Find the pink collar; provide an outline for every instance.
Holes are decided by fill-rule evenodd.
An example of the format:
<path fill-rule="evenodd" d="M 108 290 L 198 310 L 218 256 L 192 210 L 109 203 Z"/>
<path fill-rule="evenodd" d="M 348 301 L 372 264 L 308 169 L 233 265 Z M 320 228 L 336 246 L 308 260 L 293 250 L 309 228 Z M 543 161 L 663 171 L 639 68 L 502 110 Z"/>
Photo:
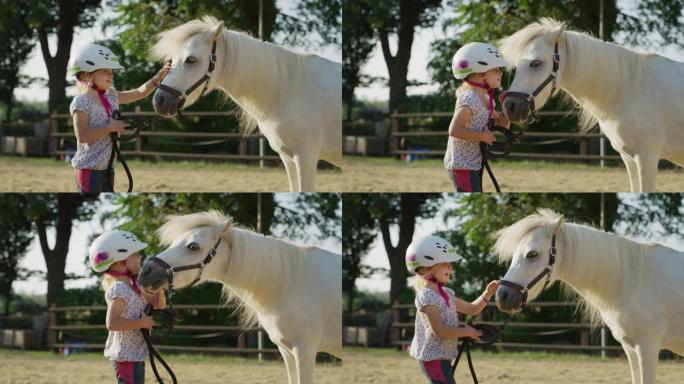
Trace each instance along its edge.
<path fill-rule="evenodd" d="M 472 81 L 466 80 L 463 81 L 472 86 L 485 89 L 487 91 L 489 98 L 489 104 L 488 106 L 489 114 L 490 119 L 493 113 L 494 105 L 494 89 L 489 86 L 486 82 L 482 83 L 477 83 Z"/>
<path fill-rule="evenodd" d="M 440 295 L 445 301 L 448 307 L 450 306 L 449 299 L 449 297 L 443 287 L 445 285 L 442 283 L 438 282 L 436 278 L 434 276 L 430 275 L 428 278 L 420 276 L 422 278 L 430 282 L 431 282 L 435 283 L 438 287 L 438 291 Z"/>
<path fill-rule="evenodd" d="M 137 283 L 137 279 L 138 275 L 131 272 L 130 269 L 126 268 L 126 272 L 124 272 L 106 271 L 105 274 L 118 277 L 120 276 L 124 276 L 129 278 L 133 289 L 138 295 L 141 295 L 141 291 Z"/>

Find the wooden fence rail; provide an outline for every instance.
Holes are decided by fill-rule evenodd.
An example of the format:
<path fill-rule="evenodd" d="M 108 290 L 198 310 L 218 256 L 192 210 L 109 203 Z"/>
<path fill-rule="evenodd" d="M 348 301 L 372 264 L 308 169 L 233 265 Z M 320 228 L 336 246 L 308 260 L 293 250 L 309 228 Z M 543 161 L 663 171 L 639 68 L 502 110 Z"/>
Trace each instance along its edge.
<path fill-rule="evenodd" d="M 173 330 L 189 332 L 235 333 L 241 335 L 253 332 L 257 333 L 259 348 L 250 348 L 245 346 L 231 347 L 167 345 L 154 345 L 158 349 L 163 350 L 185 352 L 238 354 L 257 354 L 259 359 L 262 360 L 262 354 L 280 354 L 277 348 L 263 348 L 264 328 L 256 327 L 247 328 L 239 326 L 207 325 L 175 325 Z M 61 348 L 98 349 L 103 349 L 105 344 L 95 343 L 69 343 L 60 340 L 66 331 L 106 331 L 105 324 L 59 324 L 59 314 L 70 312 L 101 311 L 106 311 L 108 307 L 101 305 L 92 306 L 54 306 L 49 309 L 48 316 L 48 348 L 56 351 Z M 224 305 L 185 305 L 174 305 L 174 309 L 181 311 L 186 310 L 226 310 Z M 245 344 L 242 340 L 238 344 Z"/>
<path fill-rule="evenodd" d="M 135 150 L 121 150 L 122 155 L 126 156 L 162 158 L 203 160 L 259 161 L 262 166 L 264 161 L 280 162 L 280 158 L 276 155 L 266 155 L 263 144 L 265 137 L 260 134 L 246 136 L 241 133 L 217 132 L 196 132 L 160 131 L 140 131 L 139 135 L 133 140 Z M 260 143 L 260 155 L 254 155 L 245 154 L 195 153 L 168 152 L 145 150 L 143 141 L 145 137 L 185 139 L 189 138 L 222 139 L 239 139 L 243 138 L 258 139 Z M 68 150 L 60 149 L 60 139 L 75 139 L 74 131 L 64 132 L 59 132 L 60 120 L 70 120 L 72 115 L 66 114 L 53 113 L 50 118 L 50 126 L 48 138 L 49 156 L 73 155 L 75 150 Z M 234 112 L 197 111 L 184 113 L 185 118 L 196 117 L 217 117 L 236 116 Z M 135 112 L 126 112 L 125 116 L 158 116 L 154 112 L 142 111 L 137 108 Z"/>
<path fill-rule="evenodd" d="M 429 113 L 394 113 L 389 116 L 390 123 L 389 142 L 389 151 L 391 155 L 444 156 L 444 149 L 437 150 L 415 149 L 403 148 L 402 139 L 426 137 L 444 137 L 446 143 L 448 133 L 446 128 L 439 131 L 401 131 L 403 127 L 416 125 L 410 124 L 402 124 L 403 120 L 415 118 L 445 118 L 453 116 L 453 112 L 431 112 Z M 514 151 L 508 156 L 512 158 L 580 161 L 621 161 L 620 155 L 593 155 L 588 153 L 589 139 L 606 139 L 602 133 L 591 133 L 583 134 L 567 132 L 545 132 L 526 129 L 523 137 L 534 138 L 546 138 L 574 140 L 580 144 L 580 154 L 558 153 L 523 152 Z M 577 114 L 577 111 L 542 111 L 538 114 L 543 117 L 560 117 Z M 520 144 L 530 144 L 534 146 L 534 142 L 525 143 L 524 141 Z"/>
<path fill-rule="evenodd" d="M 514 349 L 527 349 L 550 350 L 573 351 L 599 351 L 604 355 L 606 351 L 621 352 L 622 348 L 616 345 L 607 345 L 604 336 L 601 340 L 601 345 L 589 345 L 589 335 L 592 325 L 588 323 L 556 323 L 534 322 L 517 322 L 511 321 L 505 327 L 509 329 L 513 328 L 524 329 L 536 328 L 556 330 L 573 329 L 582 331 L 581 344 L 554 344 L 511 342 L 498 341 L 494 346 L 499 349 L 505 348 Z M 391 314 L 390 337 L 391 343 L 394 347 L 401 348 L 406 348 L 410 345 L 411 341 L 402 339 L 403 330 L 408 329 L 412 330 L 415 324 L 411 321 L 407 322 L 407 316 L 402 316 L 402 312 L 414 312 L 415 306 L 411 304 L 394 304 L 390 310 Z M 527 305 L 528 308 L 546 308 L 575 307 L 578 302 L 532 302 Z M 477 323 L 487 324 L 497 326 L 503 325 L 504 321 L 478 321 Z M 486 307 L 496 307 L 496 303 L 489 303 Z"/>

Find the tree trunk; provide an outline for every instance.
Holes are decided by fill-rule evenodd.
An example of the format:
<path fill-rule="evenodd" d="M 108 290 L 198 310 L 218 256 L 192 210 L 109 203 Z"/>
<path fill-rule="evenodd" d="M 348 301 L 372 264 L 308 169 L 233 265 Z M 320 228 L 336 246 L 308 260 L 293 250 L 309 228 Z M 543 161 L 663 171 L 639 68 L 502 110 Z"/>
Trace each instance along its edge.
<path fill-rule="evenodd" d="M 45 259 L 47 270 L 47 307 L 50 308 L 55 302 L 58 295 L 64 288 L 66 255 L 67 256 L 72 228 L 72 222 L 76 215 L 77 208 L 81 203 L 78 196 L 73 194 L 57 194 L 58 205 L 56 223 L 56 237 L 54 247 L 50 250 L 47 238 L 47 229 L 45 224 L 46 218 L 41 216 L 36 222 L 39 239 L 42 251 Z"/>
<path fill-rule="evenodd" d="M 418 195 L 408 193 L 400 195 L 400 207 L 401 215 L 399 221 L 399 238 L 396 246 L 392 245 L 390 236 L 389 223 L 384 216 L 380 218 L 380 228 L 384 245 L 389 259 L 391 284 L 390 291 L 390 304 L 398 300 L 401 292 L 406 286 L 406 280 L 409 275 L 405 265 L 405 252 L 412 240 L 415 228 L 416 217 L 420 211 L 420 207 L 423 202 L 422 198 Z"/>
<path fill-rule="evenodd" d="M 398 31 L 398 42 L 396 55 L 392 56 L 390 51 L 388 31 L 383 25 L 378 29 L 383 55 L 388 69 L 390 94 L 388 112 L 391 113 L 396 110 L 399 110 L 402 103 L 406 96 L 408 66 L 410 59 L 412 45 L 414 38 L 415 28 L 419 20 L 419 15 L 422 10 L 418 8 L 413 0 L 402 0 L 400 6 L 400 23 Z"/>
<path fill-rule="evenodd" d="M 42 53 L 46 66 L 48 74 L 49 97 L 48 104 L 48 114 L 52 114 L 58 108 L 65 96 L 66 79 L 65 77 L 73 38 L 74 28 L 78 21 L 78 16 L 82 13 L 75 8 L 75 2 L 64 0 L 59 0 L 59 18 L 57 30 L 57 50 L 54 58 L 50 53 L 48 41 L 47 31 L 43 25 L 37 27 L 38 35 Z"/>

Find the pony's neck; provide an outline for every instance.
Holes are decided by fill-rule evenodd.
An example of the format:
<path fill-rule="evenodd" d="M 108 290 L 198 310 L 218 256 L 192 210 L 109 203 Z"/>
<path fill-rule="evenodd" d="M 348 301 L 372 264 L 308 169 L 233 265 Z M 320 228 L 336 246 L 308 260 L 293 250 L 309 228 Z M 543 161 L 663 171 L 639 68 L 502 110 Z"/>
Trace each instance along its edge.
<path fill-rule="evenodd" d="M 223 248 L 224 252 L 221 256 L 225 263 L 224 268 L 211 278 L 221 281 L 237 294 L 241 301 L 253 310 L 259 313 L 263 313 L 264 309 L 272 308 L 287 294 L 288 290 L 284 284 L 288 281 L 297 281 L 300 277 L 296 275 L 297 271 L 290 267 L 293 263 L 287 263 L 296 257 L 285 253 L 296 252 L 297 246 L 253 232 L 237 228 L 230 228 L 230 248 Z"/>
<path fill-rule="evenodd" d="M 558 278 L 568 284 L 588 302 L 596 308 L 601 309 L 609 309 L 626 292 L 625 286 L 637 284 L 639 272 L 643 270 L 646 245 L 586 226 L 567 223 L 562 226 L 562 252 L 559 264 Z"/>
<path fill-rule="evenodd" d="M 216 81 L 216 86 L 227 94 L 246 112 L 258 121 L 262 121 L 268 118 L 268 111 L 276 111 L 275 105 L 280 99 L 281 92 L 287 91 L 279 88 L 277 84 L 285 84 L 280 78 L 285 75 L 290 74 L 288 66 L 292 61 L 287 59 L 297 55 L 278 46 L 256 39 L 244 34 L 232 31 L 224 31 L 222 67 Z"/>
<path fill-rule="evenodd" d="M 610 119 L 618 111 L 617 104 L 632 91 L 640 79 L 640 75 L 643 71 L 643 65 L 641 55 L 612 43 L 605 42 L 580 33 L 570 31 L 565 33 L 564 53 L 561 57 L 562 72 L 560 76 L 558 86 L 563 89 L 592 116 L 600 120 Z"/>

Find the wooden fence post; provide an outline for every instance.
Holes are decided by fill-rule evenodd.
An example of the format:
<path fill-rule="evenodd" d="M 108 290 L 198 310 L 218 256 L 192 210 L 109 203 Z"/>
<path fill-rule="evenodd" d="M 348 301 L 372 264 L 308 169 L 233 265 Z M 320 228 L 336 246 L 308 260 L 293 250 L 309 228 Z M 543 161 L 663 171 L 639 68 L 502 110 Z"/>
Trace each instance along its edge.
<path fill-rule="evenodd" d="M 396 324 L 400 322 L 400 313 L 398 307 L 397 309 L 398 302 L 395 301 L 390 308 L 390 346 L 400 350 L 401 346 L 395 343 L 399 341 L 399 336 L 400 329 L 394 326 Z"/>
<path fill-rule="evenodd" d="M 54 137 L 53 134 L 58 132 L 58 120 L 56 116 L 57 112 L 55 109 L 50 117 L 50 121 L 48 131 L 48 155 L 51 156 L 53 155 L 55 151 L 59 149 L 59 137 Z M 60 155 L 55 155 L 58 160 Z"/>
<path fill-rule="evenodd" d="M 52 347 L 56 342 L 56 333 L 50 329 L 58 324 L 57 312 L 53 309 L 57 308 L 54 302 L 48 311 L 48 318 L 47 331 L 46 329 L 47 335 L 47 339 L 48 349 L 53 349 Z M 57 352 L 57 350 L 54 351 Z"/>

